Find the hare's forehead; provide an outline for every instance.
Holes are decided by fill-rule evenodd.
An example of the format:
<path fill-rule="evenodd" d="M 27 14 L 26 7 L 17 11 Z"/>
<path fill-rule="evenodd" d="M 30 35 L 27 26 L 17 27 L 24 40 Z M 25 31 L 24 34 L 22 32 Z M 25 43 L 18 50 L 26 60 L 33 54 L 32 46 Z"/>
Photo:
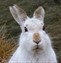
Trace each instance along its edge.
<path fill-rule="evenodd" d="M 37 19 L 31 18 L 32 19 L 27 19 L 25 22 L 24 26 L 30 26 L 34 27 L 35 26 L 39 26 L 44 25 L 43 21 L 41 21 Z"/>

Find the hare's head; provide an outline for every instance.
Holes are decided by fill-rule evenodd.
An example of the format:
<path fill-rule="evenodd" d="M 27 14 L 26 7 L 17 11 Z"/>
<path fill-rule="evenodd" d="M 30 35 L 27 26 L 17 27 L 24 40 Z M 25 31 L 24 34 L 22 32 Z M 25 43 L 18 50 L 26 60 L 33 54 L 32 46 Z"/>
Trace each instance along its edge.
<path fill-rule="evenodd" d="M 50 40 L 48 36 L 45 31 L 44 24 L 44 16 L 45 12 L 43 8 L 41 6 L 36 9 L 34 13 L 32 18 L 29 18 L 24 10 L 23 10 L 16 5 L 12 6 L 9 7 L 9 8 L 12 15 L 17 22 L 20 26 L 22 30 L 21 36 L 20 39 L 20 46 L 24 48 L 25 50 L 30 51 L 39 51 L 43 50 L 48 49 L 51 44 L 50 45 Z"/>

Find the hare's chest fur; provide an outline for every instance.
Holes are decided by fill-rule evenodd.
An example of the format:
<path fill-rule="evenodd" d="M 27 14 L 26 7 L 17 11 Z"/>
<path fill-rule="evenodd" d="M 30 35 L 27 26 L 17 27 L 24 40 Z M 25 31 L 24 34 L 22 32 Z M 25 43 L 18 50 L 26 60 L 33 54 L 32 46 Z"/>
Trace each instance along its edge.
<path fill-rule="evenodd" d="M 50 51 L 41 53 L 42 54 L 35 54 L 33 55 L 29 53 L 26 53 L 26 51 L 23 51 L 19 48 L 21 47 L 19 47 L 12 57 L 10 62 L 8 63 L 56 63 L 55 54 L 52 48 Z"/>

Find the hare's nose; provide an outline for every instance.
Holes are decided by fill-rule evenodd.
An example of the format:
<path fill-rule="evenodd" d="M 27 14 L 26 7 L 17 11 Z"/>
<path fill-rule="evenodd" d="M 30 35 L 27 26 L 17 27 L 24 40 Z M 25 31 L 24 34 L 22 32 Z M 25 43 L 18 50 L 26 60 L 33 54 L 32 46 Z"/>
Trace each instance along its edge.
<path fill-rule="evenodd" d="M 41 41 L 40 34 L 38 33 L 34 33 L 33 36 L 33 42 L 37 44 L 39 44 Z"/>

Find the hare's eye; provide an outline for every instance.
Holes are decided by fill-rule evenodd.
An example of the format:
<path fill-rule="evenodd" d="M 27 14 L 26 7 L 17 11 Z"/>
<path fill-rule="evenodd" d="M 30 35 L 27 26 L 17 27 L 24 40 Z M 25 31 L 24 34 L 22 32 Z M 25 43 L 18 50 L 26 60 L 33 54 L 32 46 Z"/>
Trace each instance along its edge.
<path fill-rule="evenodd" d="M 29 31 L 28 30 L 25 26 L 24 29 L 25 27 L 25 32 Z"/>
<path fill-rule="evenodd" d="M 45 26 L 43 26 L 43 30 L 45 30 Z"/>

